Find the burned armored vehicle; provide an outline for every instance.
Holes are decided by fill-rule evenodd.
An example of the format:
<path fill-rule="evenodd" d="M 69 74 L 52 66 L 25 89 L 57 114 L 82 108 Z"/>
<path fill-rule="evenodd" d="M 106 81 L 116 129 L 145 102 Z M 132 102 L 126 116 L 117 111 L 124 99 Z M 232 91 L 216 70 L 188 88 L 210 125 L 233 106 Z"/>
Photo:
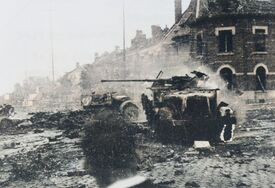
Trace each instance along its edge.
<path fill-rule="evenodd" d="M 203 73 L 195 71 L 191 72 L 195 76 L 177 76 L 167 79 L 161 79 L 159 78 L 162 72 L 158 75 L 156 79 L 134 80 L 102 80 L 102 82 L 153 82 L 152 86 L 149 88 L 152 92 L 152 96 L 146 96 L 144 93 L 141 97 L 142 104 L 149 124 L 153 129 L 159 139 L 167 141 L 174 140 L 172 141 L 190 142 L 197 140 L 202 140 L 215 141 L 220 140 L 220 136 L 225 126 L 234 126 L 236 123 L 236 119 L 233 110 L 229 108 L 229 105 L 223 102 L 218 103 L 218 99 L 217 98 L 219 89 L 211 89 L 199 86 L 204 84 L 202 83 L 207 82 L 209 77 Z"/>
<path fill-rule="evenodd" d="M 130 99 L 130 97 L 122 95 L 117 95 L 113 92 L 114 93 L 109 93 L 99 94 L 93 93 L 90 95 L 82 95 L 81 98 L 81 104 L 84 109 L 92 112 L 96 114 L 100 114 L 108 118 L 108 114 L 109 116 L 115 112 L 120 114 L 125 118 L 123 119 L 131 121 L 135 121 L 138 119 L 139 113 L 139 109 L 137 105 Z"/>

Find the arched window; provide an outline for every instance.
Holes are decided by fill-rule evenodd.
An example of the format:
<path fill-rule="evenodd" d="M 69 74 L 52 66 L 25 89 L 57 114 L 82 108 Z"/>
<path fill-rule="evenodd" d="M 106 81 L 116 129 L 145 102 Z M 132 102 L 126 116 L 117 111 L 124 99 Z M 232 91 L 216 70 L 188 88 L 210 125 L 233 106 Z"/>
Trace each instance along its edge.
<path fill-rule="evenodd" d="M 220 71 L 220 75 L 222 79 L 226 82 L 227 86 L 227 89 L 232 90 L 234 88 L 233 81 L 233 73 L 231 69 L 226 67 L 227 68 L 222 68 Z"/>
<path fill-rule="evenodd" d="M 266 80 L 267 78 L 266 73 L 266 69 L 263 67 L 261 66 L 257 68 L 256 71 L 256 90 L 260 90 L 265 91 L 266 89 Z"/>

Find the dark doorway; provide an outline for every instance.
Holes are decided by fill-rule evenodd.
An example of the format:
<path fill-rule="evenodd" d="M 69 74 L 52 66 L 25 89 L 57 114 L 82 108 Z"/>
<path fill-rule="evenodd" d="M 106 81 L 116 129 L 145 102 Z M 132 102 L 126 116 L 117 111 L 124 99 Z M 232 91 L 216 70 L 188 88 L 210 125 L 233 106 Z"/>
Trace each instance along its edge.
<path fill-rule="evenodd" d="M 220 75 L 224 81 L 225 81 L 227 85 L 227 89 L 232 90 L 233 88 L 233 73 L 231 69 L 229 68 L 223 68 L 222 70 L 221 68 Z"/>
<path fill-rule="evenodd" d="M 256 90 L 260 90 L 265 91 L 266 89 L 266 81 L 267 77 L 266 75 L 266 71 L 264 67 L 259 67 L 258 69 L 257 67 L 256 74 Z"/>

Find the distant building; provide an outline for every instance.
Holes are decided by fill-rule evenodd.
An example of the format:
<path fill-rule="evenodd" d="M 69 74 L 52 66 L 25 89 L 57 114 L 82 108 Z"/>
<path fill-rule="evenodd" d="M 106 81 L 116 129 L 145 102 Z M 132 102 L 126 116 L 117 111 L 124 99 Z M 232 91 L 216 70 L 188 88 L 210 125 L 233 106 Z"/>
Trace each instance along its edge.
<path fill-rule="evenodd" d="M 136 35 L 131 41 L 131 45 L 130 50 L 133 50 L 144 49 L 159 43 L 168 32 L 169 30 L 169 28 L 167 28 L 167 25 L 163 30 L 160 26 L 156 25 L 152 25 L 151 28 L 151 32 L 152 38 L 148 38 L 147 39 L 146 34 L 144 34 L 142 30 L 138 30 L 136 31 Z"/>
<path fill-rule="evenodd" d="M 161 41 L 162 38 L 168 33 L 169 29 L 167 26 L 163 29 L 159 26 L 157 25 L 152 25 L 151 27 L 152 41 L 153 43 L 157 43 L 157 42 Z"/>
<path fill-rule="evenodd" d="M 3 97 L 4 104 L 5 103 L 10 103 L 12 98 L 11 95 L 12 94 L 5 94 Z"/>
<path fill-rule="evenodd" d="M 143 33 L 142 30 L 137 30 L 136 33 L 136 35 L 134 39 L 133 38 L 131 42 L 132 48 L 136 49 L 134 48 L 143 48 L 147 46 L 148 42 L 146 36 L 147 35 Z"/>
<path fill-rule="evenodd" d="M 24 100 L 22 104 L 22 106 L 27 108 L 30 107 L 39 107 L 39 106 L 41 103 L 43 99 L 43 97 L 42 93 L 36 92 L 38 93 L 29 94 L 27 98 L 25 99 Z"/>
<path fill-rule="evenodd" d="M 83 67 L 78 63 L 77 62 L 75 68 L 71 71 L 65 74 L 59 81 L 62 82 L 66 82 L 71 86 L 76 87 L 80 86 L 82 79 L 82 74 L 85 68 Z"/>

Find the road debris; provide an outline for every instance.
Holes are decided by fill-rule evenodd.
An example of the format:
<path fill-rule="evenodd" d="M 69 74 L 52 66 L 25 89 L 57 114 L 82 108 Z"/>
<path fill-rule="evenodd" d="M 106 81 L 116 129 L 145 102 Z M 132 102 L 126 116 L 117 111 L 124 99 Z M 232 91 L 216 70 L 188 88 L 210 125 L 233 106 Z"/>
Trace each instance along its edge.
<path fill-rule="evenodd" d="M 196 149 L 200 149 L 211 148 L 211 146 L 209 142 L 210 141 L 194 141 L 194 143 L 193 147 Z"/>
<path fill-rule="evenodd" d="M 42 112 L 35 114 L 25 120 L 12 120 L 0 135 L 0 187 L 19 187 L 23 185 L 27 187 L 54 187 L 58 186 L 69 187 L 106 187 L 120 180 L 137 176 L 146 177 L 150 180 L 148 184 L 140 184 L 144 187 L 187 187 L 218 187 L 222 186 L 229 187 L 243 187 L 253 185 L 257 187 L 265 185 L 275 185 L 274 176 L 274 150 L 275 144 L 273 110 L 269 108 L 272 112 L 266 111 L 271 120 L 261 115 L 264 110 L 252 110 L 247 112 L 247 121 L 242 124 L 242 128 L 250 128 L 249 132 L 236 129 L 236 138 L 230 143 L 219 143 L 212 145 L 216 149 L 208 152 L 210 143 L 197 141 L 192 148 L 190 145 L 168 144 L 164 145 L 155 140 L 144 124 L 132 124 L 124 121 L 116 114 L 98 114 L 97 117 L 103 117 L 107 115 L 114 118 L 107 121 L 96 119 L 94 115 L 83 111 L 50 113 Z"/>

